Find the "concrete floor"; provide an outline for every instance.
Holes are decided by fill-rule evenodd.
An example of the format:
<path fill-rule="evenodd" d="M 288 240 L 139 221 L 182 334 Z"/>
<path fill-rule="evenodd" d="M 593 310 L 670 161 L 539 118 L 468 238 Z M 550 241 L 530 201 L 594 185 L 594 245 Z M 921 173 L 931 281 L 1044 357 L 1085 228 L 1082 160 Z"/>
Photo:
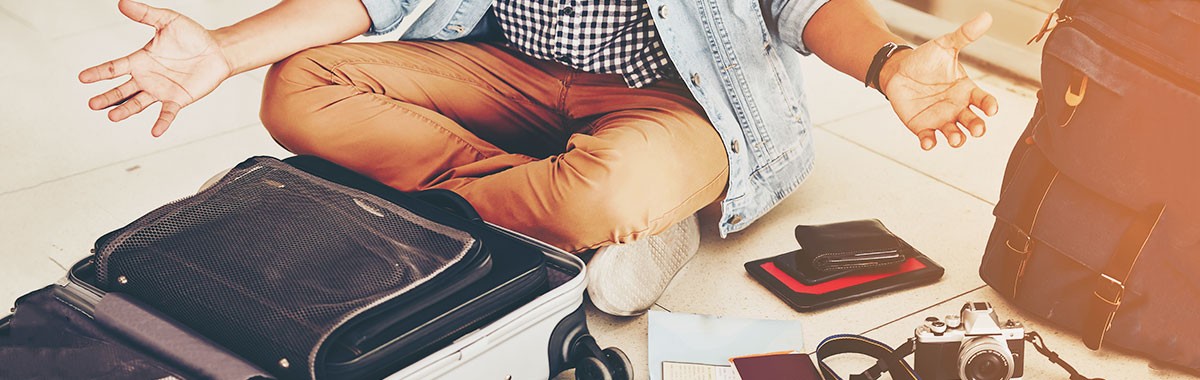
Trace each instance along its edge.
<path fill-rule="evenodd" d="M 805 63 L 819 162 L 815 173 L 795 194 L 750 229 L 721 240 L 716 233 L 713 209 L 702 213 L 704 230 L 701 250 L 655 307 L 668 311 L 803 321 L 807 350 L 829 334 L 864 333 L 879 340 L 900 344 L 925 316 L 953 313 L 965 300 L 991 300 L 1003 318 L 1019 319 L 1045 336 L 1049 344 L 1086 375 L 1118 379 L 1178 379 L 1192 376 L 1154 365 L 1143 358 L 1116 351 L 1091 352 L 1075 337 L 1013 308 L 979 279 L 977 268 L 992 221 L 991 216 L 1007 154 L 1032 112 L 1035 91 L 972 69 L 984 88 L 999 97 L 1002 112 L 988 121 L 989 135 L 960 148 L 923 152 L 878 94 L 810 57 Z M 0 203 L 0 239 L 6 243 L 0 261 L 0 305 L 10 304 L 17 296 L 59 279 L 70 264 L 87 255 L 95 238 L 164 203 L 193 192 L 207 177 L 252 155 L 287 156 L 264 132 L 257 115 L 263 69 L 231 79 L 202 101 L 184 110 L 168 134 L 157 140 L 148 135 L 155 113 L 150 111 L 114 126 L 102 113 L 87 110 L 87 99 L 113 84 L 81 85 L 74 79 L 81 69 L 125 54 L 145 44 L 152 30 L 124 19 L 110 1 L 0 0 L 0 84 Z M 875 217 L 947 269 L 945 277 L 934 285 L 872 298 L 813 313 L 796 313 L 747 276 L 742 263 L 794 249 L 793 226 Z M 609 318 L 593 311 L 588 316 L 600 344 L 619 346 L 631 355 L 640 379 L 649 372 L 646 356 L 646 318 Z M 178 9 L 209 27 L 223 26 L 268 6 L 271 2 L 238 0 L 188 1 L 151 1 Z M 1037 355 L 1026 360 L 1026 379 L 1067 378 L 1060 369 Z M 841 360 L 834 363 L 847 373 L 863 362 Z"/>

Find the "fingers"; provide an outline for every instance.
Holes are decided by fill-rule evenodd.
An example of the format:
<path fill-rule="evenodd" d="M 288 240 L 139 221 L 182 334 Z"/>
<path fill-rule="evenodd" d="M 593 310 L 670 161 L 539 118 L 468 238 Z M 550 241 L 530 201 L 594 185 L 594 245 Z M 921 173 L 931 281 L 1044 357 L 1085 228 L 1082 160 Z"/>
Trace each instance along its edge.
<path fill-rule="evenodd" d="M 975 18 L 963 24 L 955 31 L 942 36 L 938 39 L 940 45 L 957 50 L 964 48 L 971 43 L 983 36 L 990 27 L 993 20 L 990 13 L 984 12 Z"/>
<path fill-rule="evenodd" d="M 998 111 L 998 103 L 995 97 L 976 86 L 971 92 L 970 99 L 970 104 L 980 109 L 988 116 L 994 116 Z"/>
<path fill-rule="evenodd" d="M 174 19 L 175 12 L 165 9 L 152 7 L 142 3 L 131 0 L 121 0 L 118 4 L 119 11 L 130 19 L 134 21 L 160 29 Z"/>
<path fill-rule="evenodd" d="M 169 127 L 182 107 L 180 104 L 170 101 L 164 101 L 160 113 L 159 117 L 152 128 L 151 132 L 153 137 L 160 137 Z"/>
<path fill-rule="evenodd" d="M 86 69 L 80 73 L 78 79 L 84 83 L 93 83 L 102 80 L 112 79 L 124 75 L 129 74 L 130 70 L 129 56 L 126 56 Z"/>
<path fill-rule="evenodd" d="M 937 141 L 936 136 L 934 130 L 930 129 L 926 129 L 918 132 L 917 135 L 920 141 L 922 149 L 926 151 L 932 150 L 936 145 Z"/>
<path fill-rule="evenodd" d="M 985 122 L 968 107 L 963 109 L 958 116 L 958 123 L 967 129 L 973 137 L 981 137 L 985 134 L 986 130 Z"/>
<path fill-rule="evenodd" d="M 953 121 L 944 124 L 941 128 L 937 129 L 942 132 L 950 146 L 954 148 L 960 147 L 965 143 L 966 137 L 962 132 L 958 125 Z"/>
<path fill-rule="evenodd" d="M 964 145 L 966 141 L 966 137 L 959 126 L 960 124 L 968 130 L 973 137 L 982 137 L 986 132 L 986 125 L 984 120 L 967 107 L 959 113 L 956 120 L 947 122 L 937 129 L 924 129 L 916 132 L 917 137 L 919 138 L 922 149 L 928 151 L 933 149 L 937 144 L 937 140 L 935 131 L 940 131 L 950 146 L 954 148 L 958 148 Z"/>
<path fill-rule="evenodd" d="M 99 110 L 107 108 L 122 102 L 135 94 L 139 91 L 133 80 L 129 80 L 123 84 L 104 93 L 91 98 L 88 103 L 89 107 L 93 110 Z"/>
<path fill-rule="evenodd" d="M 109 111 L 108 116 L 111 121 L 116 122 L 120 121 L 140 112 L 156 101 L 151 95 L 144 92 L 138 92 L 138 93 L 117 107 Z"/>

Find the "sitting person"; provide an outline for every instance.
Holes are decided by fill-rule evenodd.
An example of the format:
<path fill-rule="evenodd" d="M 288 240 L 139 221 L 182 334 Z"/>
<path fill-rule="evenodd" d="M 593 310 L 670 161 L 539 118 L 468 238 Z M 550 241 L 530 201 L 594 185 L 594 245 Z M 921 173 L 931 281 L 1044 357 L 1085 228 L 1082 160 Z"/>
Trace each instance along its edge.
<path fill-rule="evenodd" d="M 83 71 L 78 78 L 87 83 L 129 75 L 132 79 L 89 101 L 92 110 L 107 109 L 110 120 L 120 121 L 158 102 L 162 108 L 150 133 L 162 136 L 182 109 L 210 93 L 228 77 L 269 64 L 261 111 L 262 122 L 278 143 L 294 153 L 320 156 L 401 190 L 448 189 L 465 197 L 485 219 L 575 253 L 598 249 L 589 266 L 589 296 L 600 310 L 620 316 L 644 313 L 698 248 L 697 210 L 719 201 L 723 212 L 717 223 L 721 236 L 746 228 L 798 187 L 813 166 L 812 134 L 805 96 L 798 69 L 798 55 L 813 53 L 835 68 L 885 93 L 896 113 L 927 151 L 937 145 L 936 131 L 954 148 L 965 143 L 964 127 L 975 138 L 984 135 L 985 123 L 971 107 L 993 116 L 997 101 L 975 85 L 958 64 L 958 51 L 987 31 L 992 20 L 986 13 L 942 37 L 913 48 L 891 32 L 866 0 L 703 0 L 704 7 L 670 0 L 580 1 L 482 0 L 435 1 L 421 14 L 413 14 L 419 2 L 400 0 L 289 0 L 228 27 L 210 31 L 178 12 L 123 0 L 117 6 L 130 19 L 157 28 L 154 38 L 141 50 Z M 358 35 L 387 33 L 415 17 L 398 42 L 338 43 Z"/>

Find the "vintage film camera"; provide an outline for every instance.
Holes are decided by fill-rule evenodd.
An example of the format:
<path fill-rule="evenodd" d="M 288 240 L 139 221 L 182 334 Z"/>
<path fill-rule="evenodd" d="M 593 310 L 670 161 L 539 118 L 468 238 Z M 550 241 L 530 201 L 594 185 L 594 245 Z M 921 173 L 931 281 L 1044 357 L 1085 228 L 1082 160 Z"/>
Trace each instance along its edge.
<path fill-rule="evenodd" d="M 1009 320 L 1001 325 L 990 303 L 984 302 L 969 302 L 964 305 L 959 316 L 950 315 L 941 320 L 936 317 L 926 318 L 925 324 L 915 329 L 915 370 L 922 380 L 993 380 L 1020 379 L 1023 374 L 1025 328 L 1018 322 Z"/>

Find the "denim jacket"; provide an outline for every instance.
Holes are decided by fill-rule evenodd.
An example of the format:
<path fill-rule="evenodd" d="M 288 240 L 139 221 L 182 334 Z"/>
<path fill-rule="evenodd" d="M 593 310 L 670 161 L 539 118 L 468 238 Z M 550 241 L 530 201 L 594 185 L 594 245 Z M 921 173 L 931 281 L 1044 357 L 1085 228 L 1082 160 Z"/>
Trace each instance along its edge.
<path fill-rule="evenodd" d="M 801 38 L 804 26 L 827 0 L 647 0 L 663 43 L 676 68 L 723 140 L 729 160 L 729 181 L 719 226 L 721 236 L 744 229 L 776 205 L 799 186 L 811 171 L 814 162 L 813 139 L 798 59 L 801 54 L 809 54 Z M 494 32 L 490 9 L 493 0 L 434 1 L 413 23 L 400 39 L 407 40 L 453 40 L 474 37 Z M 419 0 L 362 0 L 373 22 L 368 34 L 383 34 L 396 29 L 404 18 L 418 8 Z"/>

